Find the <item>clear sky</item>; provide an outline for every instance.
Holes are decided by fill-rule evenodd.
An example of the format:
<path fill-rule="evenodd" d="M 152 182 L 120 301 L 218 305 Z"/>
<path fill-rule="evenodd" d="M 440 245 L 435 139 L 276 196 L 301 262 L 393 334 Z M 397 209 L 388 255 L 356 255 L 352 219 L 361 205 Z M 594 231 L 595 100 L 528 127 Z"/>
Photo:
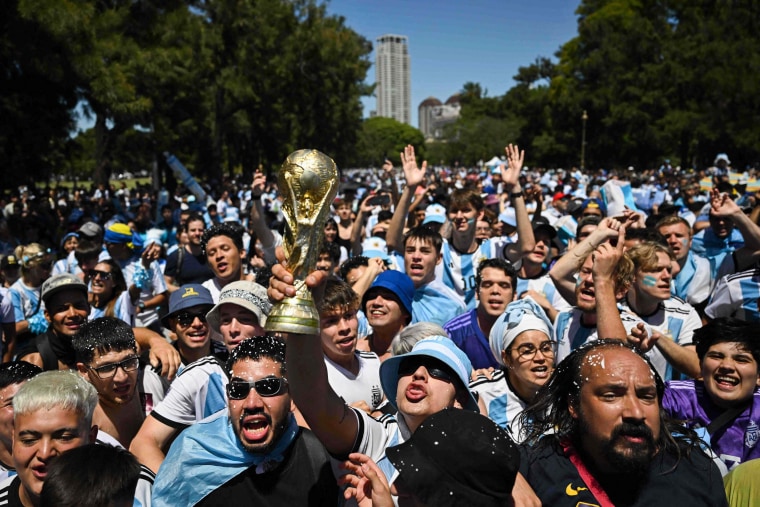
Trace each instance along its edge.
<path fill-rule="evenodd" d="M 461 90 L 464 84 L 469 81 L 480 83 L 490 96 L 502 95 L 515 84 L 513 78 L 519 67 L 531 64 L 539 57 L 550 57 L 556 61 L 554 55 L 560 46 L 577 35 L 577 20 L 575 12 L 580 0 L 329 0 L 328 13 L 344 16 L 348 26 L 375 44 L 376 38 L 387 33 L 408 36 L 411 67 L 412 109 L 412 124 L 417 128 L 417 106 L 430 95 L 442 101 Z M 364 115 L 375 109 L 375 97 L 364 98 Z M 367 75 L 367 83 L 375 82 L 374 64 Z M 370 59 L 374 63 L 374 51 Z"/>

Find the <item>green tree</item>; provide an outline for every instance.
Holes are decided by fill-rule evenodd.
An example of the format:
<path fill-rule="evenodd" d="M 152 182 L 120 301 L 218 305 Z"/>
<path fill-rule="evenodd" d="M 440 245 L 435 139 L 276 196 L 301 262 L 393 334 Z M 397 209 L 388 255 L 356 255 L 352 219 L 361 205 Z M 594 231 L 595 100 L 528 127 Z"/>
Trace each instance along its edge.
<path fill-rule="evenodd" d="M 426 157 L 424 138 L 422 132 L 411 126 L 386 117 L 375 117 L 367 119 L 362 123 L 358 138 L 355 165 L 367 167 L 372 166 L 377 167 L 381 166 L 385 158 L 389 159 L 396 165 L 400 165 L 400 154 L 409 143 L 415 147 L 416 154 L 421 161 Z"/>
<path fill-rule="evenodd" d="M 68 132 L 73 126 L 72 111 L 77 101 L 71 69 L 65 56 L 52 38 L 36 24 L 20 16 L 16 0 L 0 1 L 0 166 L 4 175 L 0 180 L 0 189 L 12 188 L 20 184 L 46 179 L 58 163 L 68 157 Z"/>

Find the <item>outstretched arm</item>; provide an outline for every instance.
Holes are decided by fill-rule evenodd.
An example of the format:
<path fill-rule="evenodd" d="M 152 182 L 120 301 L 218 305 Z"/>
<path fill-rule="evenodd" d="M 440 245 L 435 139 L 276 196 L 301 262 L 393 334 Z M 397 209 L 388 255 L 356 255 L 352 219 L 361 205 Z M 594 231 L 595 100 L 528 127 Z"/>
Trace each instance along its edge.
<path fill-rule="evenodd" d="M 406 185 L 402 192 L 397 206 L 394 212 L 386 237 L 386 241 L 388 252 L 394 251 L 400 251 L 402 245 L 403 233 L 403 229 L 412 199 L 418 186 L 423 183 L 427 167 L 427 162 L 423 161 L 421 169 L 417 164 L 415 156 L 414 146 L 408 145 L 400 155 L 403 167 Z"/>
<path fill-rule="evenodd" d="M 261 195 L 263 194 L 266 184 L 266 177 L 259 169 L 254 174 L 251 186 L 251 199 L 252 203 L 250 215 L 250 225 L 259 241 L 261 241 L 263 251 L 265 252 L 266 261 L 270 264 L 273 260 L 270 256 L 274 250 L 275 244 L 275 239 L 271 230 L 267 225 L 264 216 L 265 216 L 261 202 Z M 250 245 L 249 249 L 253 250 L 256 245 Z"/>
<path fill-rule="evenodd" d="M 510 199 L 515 211 L 518 238 L 516 258 L 508 260 L 515 262 L 525 255 L 531 252 L 535 247 L 535 238 L 533 234 L 532 225 L 528 214 L 524 195 L 515 195 L 522 193 L 522 188 L 519 181 L 519 177 L 523 166 L 524 158 L 524 150 L 519 150 L 519 146 L 510 144 L 505 149 L 507 156 L 508 165 L 501 167 L 502 177 L 505 189 L 510 193 Z"/>
<path fill-rule="evenodd" d="M 286 360 L 288 368 L 288 382 L 292 398 L 308 425 L 329 452 L 335 455 L 345 455 L 351 452 L 359 430 L 357 416 L 334 391 L 329 384 L 320 338 L 316 335 L 286 334 L 285 338 L 287 343 Z M 272 276 L 268 293 L 271 300 L 277 303 L 286 297 L 295 296 L 294 277 L 280 264 L 275 264 L 272 268 Z M 319 271 L 307 275 L 306 285 L 312 290 L 320 286 L 326 277 L 323 272 Z"/>
<path fill-rule="evenodd" d="M 612 218 L 605 218 L 595 230 L 586 238 L 577 244 L 564 255 L 560 257 L 549 272 L 551 278 L 563 298 L 571 304 L 576 304 L 575 291 L 575 275 L 584 260 L 600 245 L 617 236 L 622 225 L 619 221 Z"/>
<path fill-rule="evenodd" d="M 400 196 L 399 192 L 398 185 L 394 176 L 394 171 L 393 164 L 390 160 L 386 158 L 384 163 L 382 167 L 385 173 L 385 177 L 389 179 L 390 183 L 390 187 L 391 193 L 392 203 L 395 207 L 399 201 Z"/>
<path fill-rule="evenodd" d="M 599 338 L 612 338 L 626 341 L 627 334 L 622 322 L 617 305 L 615 282 L 613 274 L 617 265 L 623 256 L 623 250 L 625 238 L 625 227 L 620 227 L 618 231 L 618 241 L 614 247 L 609 243 L 603 243 L 591 254 L 593 260 L 592 273 L 596 303 L 597 323 L 597 330 Z"/>
<path fill-rule="evenodd" d="M 717 189 L 713 189 L 710 194 L 711 200 L 711 212 L 714 216 L 726 218 L 732 220 L 737 229 L 741 232 L 745 242 L 743 247 L 737 250 L 734 254 L 736 262 L 735 272 L 742 271 L 749 268 L 753 264 L 760 258 L 760 227 L 748 216 L 743 211 L 727 193 L 720 193 Z"/>

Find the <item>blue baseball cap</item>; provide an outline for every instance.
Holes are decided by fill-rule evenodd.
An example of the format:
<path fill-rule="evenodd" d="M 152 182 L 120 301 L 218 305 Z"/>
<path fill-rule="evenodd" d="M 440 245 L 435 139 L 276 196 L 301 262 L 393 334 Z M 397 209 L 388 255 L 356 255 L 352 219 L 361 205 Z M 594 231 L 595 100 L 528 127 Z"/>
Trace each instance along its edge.
<path fill-rule="evenodd" d="M 413 280 L 405 273 L 394 270 L 387 270 L 380 273 L 363 295 L 361 307 L 364 309 L 367 301 L 375 288 L 384 288 L 392 292 L 411 318 L 412 314 L 412 304 L 415 290 Z"/>
<path fill-rule="evenodd" d="M 468 396 L 464 408 L 472 411 L 479 412 L 478 404 L 468 387 L 472 370 L 471 362 L 465 353 L 447 336 L 435 335 L 418 341 L 410 352 L 398 356 L 394 356 L 381 363 L 380 370 L 380 377 L 381 385 L 390 404 L 398 410 L 396 401 L 398 384 L 398 372 L 401 362 L 405 359 L 412 356 L 424 356 L 431 357 L 440 361 L 450 368 L 457 376 L 461 383 L 461 387 L 466 390 Z"/>
<path fill-rule="evenodd" d="M 163 326 L 170 329 L 170 319 L 179 312 L 185 309 L 198 306 L 207 306 L 206 311 L 215 305 L 210 292 L 206 288 L 199 284 L 187 284 L 182 286 L 171 294 L 169 300 L 169 313 L 160 320 Z"/>

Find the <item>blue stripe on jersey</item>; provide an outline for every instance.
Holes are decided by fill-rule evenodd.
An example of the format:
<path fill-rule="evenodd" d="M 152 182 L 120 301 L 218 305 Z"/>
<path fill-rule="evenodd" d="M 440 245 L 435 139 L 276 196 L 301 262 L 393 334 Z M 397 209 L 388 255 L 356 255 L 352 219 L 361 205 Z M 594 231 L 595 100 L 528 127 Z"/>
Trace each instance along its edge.
<path fill-rule="evenodd" d="M 740 281 L 740 285 L 742 297 L 742 303 L 741 307 L 744 312 L 743 319 L 750 322 L 756 322 L 760 320 L 760 310 L 758 307 L 758 298 L 760 298 L 760 285 L 755 278 L 745 278 Z"/>
<path fill-rule="evenodd" d="M 679 318 L 671 316 L 667 316 L 668 324 L 668 331 L 674 342 L 678 344 L 681 330 L 683 324 L 683 320 Z M 674 373 L 670 361 L 667 361 L 665 376 L 664 380 L 670 380 L 675 378 Z"/>
<path fill-rule="evenodd" d="M 472 254 L 462 254 L 455 251 L 449 242 L 444 243 L 442 250 L 443 272 L 443 282 L 449 287 L 455 290 L 458 294 L 463 295 L 467 309 L 471 309 L 475 307 L 475 275 L 480 262 L 483 259 L 489 258 L 492 249 L 490 240 L 485 240 Z"/>
<path fill-rule="evenodd" d="M 578 348 L 586 342 L 590 336 L 596 332 L 596 328 L 589 328 L 579 325 L 575 336 L 569 337 L 571 341 L 571 350 L 574 350 Z"/>
<path fill-rule="evenodd" d="M 209 376 L 208 389 L 204 405 L 203 418 L 205 418 L 218 412 L 226 408 L 227 404 L 227 399 L 224 384 L 219 373 L 213 373 Z"/>
<path fill-rule="evenodd" d="M 495 398 L 489 403 L 488 412 L 490 418 L 497 424 L 504 429 L 508 429 L 509 425 L 509 421 L 507 419 L 507 395 L 503 395 Z"/>

